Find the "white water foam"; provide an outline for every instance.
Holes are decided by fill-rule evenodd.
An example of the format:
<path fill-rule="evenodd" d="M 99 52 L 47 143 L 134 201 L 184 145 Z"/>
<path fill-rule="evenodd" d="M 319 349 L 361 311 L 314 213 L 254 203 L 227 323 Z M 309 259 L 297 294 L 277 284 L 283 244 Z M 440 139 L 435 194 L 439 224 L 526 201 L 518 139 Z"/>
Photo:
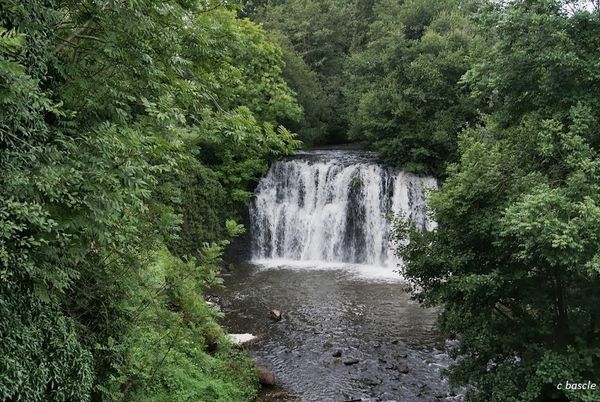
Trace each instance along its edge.
<path fill-rule="evenodd" d="M 342 269 L 357 273 L 362 277 L 386 279 L 399 278 L 397 271 L 400 262 L 394 254 L 389 238 L 392 228 L 391 215 L 402 214 L 424 230 L 432 230 L 436 226 L 425 214 L 425 200 L 427 188 L 436 188 L 435 178 L 418 176 L 380 166 L 368 154 L 346 151 L 320 151 L 301 155 L 274 163 L 266 176 L 262 178 L 256 190 L 251 210 L 252 252 L 254 261 L 265 267 L 283 267 L 299 269 Z"/>
<path fill-rule="evenodd" d="M 343 277 L 352 279 L 385 282 L 404 282 L 404 279 L 398 271 L 398 268 L 391 269 L 388 267 L 381 266 L 341 262 L 331 262 L 304 260 L 303 261 L 286 259 L 253 259 L 251 263 L 260 270 L 285 269 L 297 271 L 301 271 L 305 270 L 310 271 L 320 270 L 339 271 Z"/>

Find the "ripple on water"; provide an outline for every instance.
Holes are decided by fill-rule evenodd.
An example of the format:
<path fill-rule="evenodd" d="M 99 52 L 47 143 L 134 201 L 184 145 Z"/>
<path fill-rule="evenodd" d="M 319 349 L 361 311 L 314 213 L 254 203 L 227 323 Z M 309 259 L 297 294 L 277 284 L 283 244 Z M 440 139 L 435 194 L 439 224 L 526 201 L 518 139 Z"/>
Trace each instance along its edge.
<path fill-rule="evenodd" d="M 259 335 L 261 339 L 250 346 L 250 353 L 257 362 L 273 371 L 281 385 L 293 398 L 285 398 L 280 394 L 272 400 L 291 400 L 305 402 L 318 402 L 356 400 L 369 401 L 441 401 L 460 400 L 461 396 L 450 396 L 449 384 L 441 377 L 441 370 L 449 364 L 448 356 L 443 353 L 444 341 L 435 330 L 437 310 L 422 308 L 404 292 L 402 284 L 397 281 L 371 281 L 347 273 L 354 268 L 302 269 L 265 268 L 251 265 L 242 265 L 226 278 L 226 285 L 221 295 L 224 302 L 226 315 L 224 324 L 232 332 L 248 332 Z M 269 310 L 276 308 L 283 312 L 283 319 L 277 323 L 269 319 Z M 342 350 L 342 357 L 332 357 L 336 350 Z M 350 359 L 357 359 L 359 363 L 346 365 Z"/>

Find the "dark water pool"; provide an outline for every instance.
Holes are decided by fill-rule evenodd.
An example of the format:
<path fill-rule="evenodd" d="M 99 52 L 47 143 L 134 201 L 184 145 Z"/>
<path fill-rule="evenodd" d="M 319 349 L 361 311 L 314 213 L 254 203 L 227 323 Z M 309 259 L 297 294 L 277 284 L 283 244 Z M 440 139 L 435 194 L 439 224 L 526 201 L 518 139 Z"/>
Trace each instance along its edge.
<path fill-rule="evenodd" d="M 231 333 L 253 333 L 261 339 L 247 348 L 256 362 L 274 372 L 283 391 L 277 391 L 270 400 L 313 402 L 330 401 L 450 401 L 462 399 L 453 393 L 440 372 L 448 363 L 448 358 L 443 352 L 445 343 L 434 327 L 438 311 L 421 308 L 403 289 L 402 283 L 357 275 L 355 269 L 342 267 L 323 269 L 315 267 L 303 269 L 267 268 L 246 264 L 237 267 L 225 277 L 225 289 L 218 295 L 225 315 L 223 323 Z M 284 318 L 277 323 L 269 318 L 270 309 L 280 309 Z"/>

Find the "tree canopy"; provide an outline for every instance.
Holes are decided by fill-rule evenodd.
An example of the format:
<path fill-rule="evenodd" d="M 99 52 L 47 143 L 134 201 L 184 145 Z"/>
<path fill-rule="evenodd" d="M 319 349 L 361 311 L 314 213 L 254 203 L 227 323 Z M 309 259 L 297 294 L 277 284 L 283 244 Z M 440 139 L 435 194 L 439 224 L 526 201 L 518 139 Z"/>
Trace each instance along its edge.
<path fill-rule="evenodd" d="M 450 376 L 455 382 L 469 385 L 469 401 L 599 400 L 597 391 L 561 391 L 556 388 L 558 383 L 596 381 L 600 372 L 599 302 L 600 276 L 598 265 L 600 254 L 600 176 L 598 92 L 599 78 L 599 9 L 567 12 L 564 3 L 556 1 L 516 1 L 504 6 L 498 5 L 485 12 L 483 22 L 493 41 L 462 78 L 484 114 L 482 123 L 463 131 L 459 138 L 459 160 L 451 165 L 440 190 L 431 195 L 431 211 L 439 226 L 435 232 L 420 233 L 401 225 L 398 238 L 412 240 L 399 248 L 406 263 L 403 272 L 412 280 L 416 296 L 427 304 L 443 304 L 442 328 L 459 340 L 454 352 L 456 361 Z"/>

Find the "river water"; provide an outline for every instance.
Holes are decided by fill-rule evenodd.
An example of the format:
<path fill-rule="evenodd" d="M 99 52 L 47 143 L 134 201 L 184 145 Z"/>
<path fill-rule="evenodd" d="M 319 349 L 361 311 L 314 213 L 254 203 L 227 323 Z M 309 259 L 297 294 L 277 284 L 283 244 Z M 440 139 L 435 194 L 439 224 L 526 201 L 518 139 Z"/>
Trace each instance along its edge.
<path fill-rule="evenodd" d="M 253 333 L 260 339 L 247 347 L 257 363 L 273 371 L 280 387 L 271 391 L 269 400 L 310 402 L 349 401 L 449 401 L 462 399 L 451 391 L 442 373 L 450 360 L 444 352 L 446 344 L 436 329 L 437 310 L 423 308 L 410 299 L 401 276 L 396 271 L 398 262 L 388 240 L 390 229 L 390 212 L 403 214 L 424 230 L 433 230 L 436 224 L 429 221 L 425 213 L 426 187 L 435 187 L 435 180 L 407 174 L 378 165 L 368 153 L 352 151 L 320 151 L 301 154 L 275 163 L 258 185 L 251 210 L 252 261 L 237 266 L 225 275 L 225 287 L 218 297 L 225 315 L 223 325 L 232 333 Z M 282 310 L 283 319 L 275 322 L 268 316 L 271 309 Z"/>

